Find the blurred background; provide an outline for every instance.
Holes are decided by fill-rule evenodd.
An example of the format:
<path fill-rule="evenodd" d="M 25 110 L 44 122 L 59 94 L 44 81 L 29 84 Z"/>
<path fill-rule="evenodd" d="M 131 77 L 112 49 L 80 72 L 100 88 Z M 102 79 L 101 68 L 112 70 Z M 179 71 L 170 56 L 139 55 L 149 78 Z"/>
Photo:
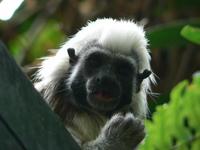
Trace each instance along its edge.
<path fill-rule="evenodd" d="M 200 26 L 200 0 L 47 0 L 0 0 L 0 39 L 5 43 L 9 50 L 16 60 L 19 65 L 22 66 L 26 73 L 31 77 L 35 70 L 27 69 L 31 66 L 33 66 L 38 63 L 38 58 L 49 55 L 51 49 L 58 49 L 68 38 L 74 34 L 89 20 L 94 20 L 98 18 L 109 17 L 120 19 L 132 19 L 145 25 L 146 34 L 149 41 L 149 49 L 151 50 L 152 60 L 152 67 L 157 77 L 158 86 L 153 87 L 153 91 L 160 94 L 149 99 L 151 112 L 153 112 L 156 105 L 162 104 L 168 101 L 171 89 L 179 82 L 185 79 L 191 79 L 193 73 L 200 70 L 200 46 L 194 42 L 191 42 L 181 35 L 181 30 L 188 25 L 195 28 Z"/>
<path fill-rule="evenodd" d="M 151 113 L 145 121 L 145 125 L 147 136 L 138 149 L 143 150 L 200 150 L 200 72 L 198 76 L 197 73 L 200 69 L 200 0 L 0 0 L 0 38 L 8 48 L 10 53 L 15 59 L 18 64 L 31 79 L 36 69 L 32 67 L 38 65 L 40 62 L 39 58 L 50 55 L 57 49 L 82 27 L 89 20 L 95 20 L 98 18 L 110 17 L 118 19 L 132 19 L 141 24 L 145 25 L 146 35 L 149 41 L 149 48 L 152 58 L 151 64 L 154 71 L 157 76 L 157 85 L 152 87 L 155 94 L 148 98 L 149 107 Z"/>

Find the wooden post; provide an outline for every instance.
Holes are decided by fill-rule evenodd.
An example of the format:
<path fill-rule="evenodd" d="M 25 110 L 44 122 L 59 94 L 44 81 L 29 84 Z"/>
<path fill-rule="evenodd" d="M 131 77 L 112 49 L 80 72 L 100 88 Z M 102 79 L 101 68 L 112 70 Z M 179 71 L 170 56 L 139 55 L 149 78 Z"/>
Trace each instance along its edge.
<path fill-rule="evenodd" d="M 50 109 L 44 101 L 40 95 L 34 88 L 32 84 L 22 72 L 13 59 L 8 54 L 4 45 L 0 41 L 0 150 L 80 150 L 80 148 L 67 131 L 62 123 L 59 119 Z"/>

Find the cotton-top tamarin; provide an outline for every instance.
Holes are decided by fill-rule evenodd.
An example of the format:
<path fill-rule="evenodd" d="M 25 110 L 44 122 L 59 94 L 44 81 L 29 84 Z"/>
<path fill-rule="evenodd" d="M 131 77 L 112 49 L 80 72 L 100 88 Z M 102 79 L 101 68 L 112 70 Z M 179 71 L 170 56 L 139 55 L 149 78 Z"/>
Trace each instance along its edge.
<path fill-rule="evenodd" d="M 93 22 L 90 22 L 62 46 L 55 55 L 45 59 L 36 75 L 35 87 L 39 91 L 55 113 L 62 119 L 67 129 L 78 143 L 83 150 L 131 150 L 137 148 L 138 144 L 142 141 L 145 135 L 144 128 L 142 121 L 145 117 L 147 112 L 147 104 L 146 97 L 150 90 L 150 82 L 154 80 L 150 65 L 150 56 L 147 49 L 147 41 L 143 27 L 138 25 L 132 21 L 120 20 L 110 19 L 99 19 Z"/>

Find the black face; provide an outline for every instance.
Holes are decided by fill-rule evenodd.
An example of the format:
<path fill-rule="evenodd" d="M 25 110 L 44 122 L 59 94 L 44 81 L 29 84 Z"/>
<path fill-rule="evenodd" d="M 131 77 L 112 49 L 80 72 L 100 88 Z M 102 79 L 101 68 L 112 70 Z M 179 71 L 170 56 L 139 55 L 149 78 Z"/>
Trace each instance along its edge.
<path fill-rule="evenodd" d="M 134 59 L 120 55 L 117 55 L 107 51 L 99 50 L 95 50 L 88 53 L 80 58 L 75 66 L 77 70 L 75 75 L 71 83 L 70 87 L 72 91 L 75 103 L 81 106 L 101 112 L 110 112 L 120 108 L 130 103 L 132 98 L 132 94 L 135 89 L 136 91 L 136 82 L 137 72 Z"/>

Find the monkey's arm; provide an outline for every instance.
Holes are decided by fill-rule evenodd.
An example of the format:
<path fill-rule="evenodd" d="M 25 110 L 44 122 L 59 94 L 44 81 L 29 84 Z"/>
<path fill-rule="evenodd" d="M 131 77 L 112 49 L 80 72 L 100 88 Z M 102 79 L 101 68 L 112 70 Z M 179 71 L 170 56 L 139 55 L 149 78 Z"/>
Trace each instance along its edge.
<path fill-rule="evenodd" d="M 83 146 L 83 150 L 114 150 L 118 149 L 123 150 L 131 150 L 135 149 L 138 145 L 143 139 L 145 137 L 144 126 L 140 120 L 136 118 L 130 113 L 129 113 L 124 116 L 119 114 L 118 114 L 114 116 L 106 123 L 97 139 L 94 140 L 84 144 Z"/>

